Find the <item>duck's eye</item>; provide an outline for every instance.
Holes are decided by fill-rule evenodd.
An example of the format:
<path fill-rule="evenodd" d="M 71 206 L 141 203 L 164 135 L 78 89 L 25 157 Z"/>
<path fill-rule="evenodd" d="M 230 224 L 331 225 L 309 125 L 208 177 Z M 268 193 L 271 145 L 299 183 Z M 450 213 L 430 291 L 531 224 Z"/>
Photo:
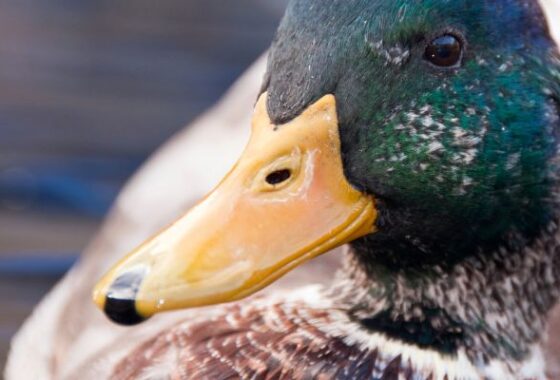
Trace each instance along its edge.
<path fill-rule="evenodd" d="M 266 176 L 266 182 L 271 185 L 276 185 L 281 183 L 289 179 L 291 175 L 291 171 L 288 169 L 280 169 L 282 170 L 278 170 L 274 171 Z"/>
<path fill-rule="evenodd" d="M 463 49 L 461 41 L 455 36 L 450 34 L 446 34 L 433 39 L 427 46 L 423 57 L 434 65 L 441 67 L 454 67 L 459 65 L 462 57 Z"/>

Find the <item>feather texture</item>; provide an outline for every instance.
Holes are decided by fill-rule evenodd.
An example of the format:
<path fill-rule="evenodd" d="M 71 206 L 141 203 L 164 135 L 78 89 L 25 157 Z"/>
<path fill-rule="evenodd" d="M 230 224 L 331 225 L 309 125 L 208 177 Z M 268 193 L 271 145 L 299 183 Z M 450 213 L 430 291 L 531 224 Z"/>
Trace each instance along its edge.
<path fill-rule="evenodd" d="M 221 313 L 205 319 L 201 318 L 181 323 L 143 343 L 117 364 L 111 378 L 115 380 L 144 379 L 158 379 L 160 373 L 171 379 L 359 379 L 397 380 L 476 379 L 489 377 L 495 379 L 525 379 L 540 378 L 537 372 L 530 372 L 535 360 L 531 359 L 519 367 L 508 367 L 494 362 L 476 369 L 460 354 L 456 356 L 446 356 L 394 342 L 380 336 L 373 337 L 362 327 L 347 319 L 346 314 L 337 309 L 323 306 L 309 306 L 321 299 L 321 294 L 308 291 L 308 295 L 314 294 L 315 302 L 309 300 L 277 299 L 273 302 L 262 300 L 238 304 L 223 309 Z M 521 373 L 531 373 L 526 377 L 517 377 Z"/>

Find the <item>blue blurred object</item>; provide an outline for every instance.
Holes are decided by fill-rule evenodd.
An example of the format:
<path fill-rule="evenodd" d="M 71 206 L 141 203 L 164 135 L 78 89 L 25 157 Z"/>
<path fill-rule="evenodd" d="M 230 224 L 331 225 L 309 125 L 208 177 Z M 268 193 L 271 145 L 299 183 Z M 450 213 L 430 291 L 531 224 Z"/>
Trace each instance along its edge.
<path fill-rule="evenodd" d="M 124 180 L 140 165 L 142 159 L 131 157 L 98 157 L 80 158 L 72 157 L 71 159 L 61 158 L 32 163 L 26 166 L 8 168 L 0 172 L 0 198 L 3 206 L 14 209 L 29 209 L 44 212 L 71 212 L 93 217 L 102 217 L 107 211 L 122 185 Z"/>
<path fill-rule="evenodd" d="M 11 277 L 15 277 L 19 279 L 23 277 L 59 277 L 68 271 L 77 260 L 78 254 L 74 253 L 46 252 L 13 256 L 0 257 L 0 276 L 4 279 Z"/>

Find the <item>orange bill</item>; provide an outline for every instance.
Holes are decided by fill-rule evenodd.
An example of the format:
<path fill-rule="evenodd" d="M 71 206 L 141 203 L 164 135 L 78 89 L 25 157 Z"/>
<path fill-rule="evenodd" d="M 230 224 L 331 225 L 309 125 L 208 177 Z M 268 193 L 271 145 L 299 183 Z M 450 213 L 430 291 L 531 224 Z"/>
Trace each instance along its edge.
<path fill-rule="evenodd" d="M 94 290 L 94 301 L 114 321 L 124 324 L 138 323 L 160 311 L 195 307 L 237 300 L 255 293 L 298 265 L 336 247 L 373 232 L 377 213 L 373 198 L 354 189 L 344 177 L 341 155 L 335 97 L 328 94 L 310 106 L 298 117 L 283 125 L 272 125 L 267 112 L 265 92 L 260 98 L 256 106 L 252 124 L 252 136 L 240 159 L 230 172 L 209 195 L 177 221 L 136 249 L 118 263 L 103 277 Z"/>

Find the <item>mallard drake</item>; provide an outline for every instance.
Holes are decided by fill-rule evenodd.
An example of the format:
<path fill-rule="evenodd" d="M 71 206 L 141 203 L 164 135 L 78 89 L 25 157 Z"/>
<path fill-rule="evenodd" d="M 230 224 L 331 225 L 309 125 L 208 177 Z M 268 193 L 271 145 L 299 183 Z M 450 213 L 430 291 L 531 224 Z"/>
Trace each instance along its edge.
<path fill-rule="evenodd" d="M 349 243 L 344 265 L 330 287 L 308 289 L 220 308 L 207 315 L 179 324 L 125 358 L 113 374 L 118 378 L 133 378 L 144 373 L 163 373 L 192 378 L 403 378 L 521 379 L 546 378 L 541 348 L 546 318 L 560 293 L 560 266 L 558 253 L 557 130 L 560 125 L 560 60 L 538 3 L 523 1 L 389 2 L 292 0 L 270 50 L 268 68 L 254 114 L 251 140 L 235 167 L 211 194 L 175 223 L 133 251 L 106 274 L 94 291 L 94 300 L 115 323 L 136 324 L 162 311 L 196 307 L 241 299 L 261 289 L 296 266 L 342 244 Z"/>
<path fill-rule="evenodd" d="M 559 92 L 558 57 L 536 3 L 516 1 L 484 2 L 324 2 L 296 0 L 290 4 L 270 53 L 268 70 L 253 117 L 253 136 L 240 161 L 216 190 L 184 217 L 116 265 L 96 287 L 95 300 L 115 322 L 135 324 L 160 311 L 218 303 L 238 299 L 258 290 L 301 262 L 341 244 L 350 243 L 343 267 L 328 288 L 312 287 L 209 309 L 170 327 L 123 356 L 113 372 L 113 378 L 237 378 L 281 377 L 288 378 L 545 378 L 540 347 L 547 313 L 558 298 L 557 217 L 555 196 L 556 134 Z"/>

